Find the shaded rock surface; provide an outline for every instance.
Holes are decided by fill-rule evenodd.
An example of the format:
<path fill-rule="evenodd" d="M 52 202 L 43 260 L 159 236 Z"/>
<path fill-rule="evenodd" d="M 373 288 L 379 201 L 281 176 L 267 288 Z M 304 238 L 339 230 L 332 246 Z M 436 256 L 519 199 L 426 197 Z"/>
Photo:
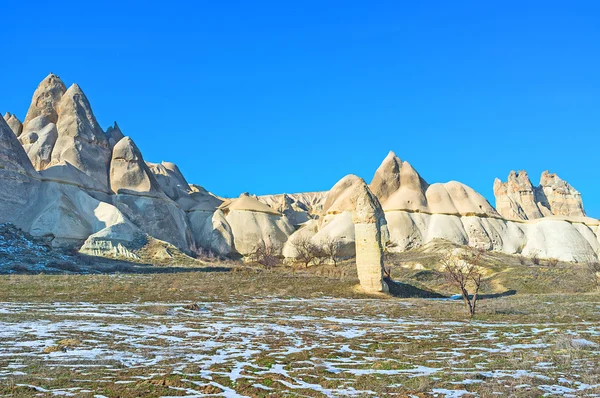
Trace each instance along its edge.
<path fill-rule="evenodd" d="M 21 121 L 14 115 L 9 113 L 10 112 L 6 112 L 4 116 L 4 119 L 13 132 L 17 137 L 21 135 L 23 129 L 23 125 Z"/>

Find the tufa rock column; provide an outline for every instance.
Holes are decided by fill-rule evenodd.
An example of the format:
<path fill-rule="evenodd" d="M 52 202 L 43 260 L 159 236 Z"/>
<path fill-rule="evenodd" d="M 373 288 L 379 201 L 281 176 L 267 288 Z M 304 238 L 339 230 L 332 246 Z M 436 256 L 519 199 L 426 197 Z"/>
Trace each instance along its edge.
<path fill-rule="evenodd" d="M 378 200 L 365 184 L 365 189 L 361 190 L 359 194 L 356 198 L 356 205 L 353 214 L 353 220 L 355 231 L 356 261 L 357 271 L 361 286 L 367 293 L 389 292 L 388 287 L 384 280 L 384 269 L 382 235 L 382 226 L 383 212 Z"/>

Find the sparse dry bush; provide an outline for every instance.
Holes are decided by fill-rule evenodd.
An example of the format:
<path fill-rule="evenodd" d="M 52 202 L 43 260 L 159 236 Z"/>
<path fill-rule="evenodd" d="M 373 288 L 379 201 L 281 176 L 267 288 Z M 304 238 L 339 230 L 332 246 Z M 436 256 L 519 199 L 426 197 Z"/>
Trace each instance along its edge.
<path fill-rule="evenodd" d="M 589 259 L 591 260 L 586 261 L 585 265 L 587 269 L 590 274 L 590 276 L 594 282 L 596 289 L 600 288 L 600 262 L 594 259 Z"/>
<path fill-rule="evenodd" d="M 320 245 L 315 243 L 308 237 L 297 237 L 292 243 L 293 247 L 296 252 L 296 260 L 301 263 L 306 267 L 312 264 L 315 265 L 321 265 L 331 261 L 336 267 L 340 260 L 341 242 L 331 237 L 326 238 Z"/>
<path fill-rule="evenodd" d="M 531 257 L 531 259 L 534 265 L 540 265 L 541 260 L 539 254 L 540 253 L 534 253 Z"/>
<path fill-rule="evenodd" d="M 325 258 L 329 260 L 336 268 L 340 260 L 341 242 L 335 239 L 332 237 L 328 237 L 323 241 L 322 245 L 321 250 Z"/>
<path fill-rule="evenodd" d="M 459 289 L 466 307 L 471 318 L 475 315 L 479 291 L 482 285 L 483 280 L 483 276 L 480 265 L 482 252 L 469 250 L 468 251 L 457 253 L 451 253 L 441 258 L 442 267 L 447 281 Z M 471 296 L 468 289 L 472 289 L 473 293 Z"/>
<path fill-rule="evenodd" d="M 220 256 L 211 251 L 211 250 L 200 247 L 198 247 L 192 250 L 195 258 L 202 261 L 211 262 L 218 260 L 220 260 Z"/>
<path fill-rule="evenodd" d="M 309 237 L 301 236 L 293 240 L 292 245 L 296 253 L 296 260 L 301 263 L 308 267 L 312 263 L 313 263 L 319 254 L 319 248 Z"/>
<path fill-rule="evenodd" d="M 274 247 L 274 246 L 263 241 L 260 241 L 256 246 L 254 250 L 248 256 L 250 260 L 268 269 L 272 268 L 276 266 L 280 263 L 279 252 L 278 248 Z"/>
<path fill-rule="evenodd" d="M 559 261 L 557 258 L 551 258 L 547 259 L 547 265 L 551 267 L 556 267 L 558 265 Z"/>

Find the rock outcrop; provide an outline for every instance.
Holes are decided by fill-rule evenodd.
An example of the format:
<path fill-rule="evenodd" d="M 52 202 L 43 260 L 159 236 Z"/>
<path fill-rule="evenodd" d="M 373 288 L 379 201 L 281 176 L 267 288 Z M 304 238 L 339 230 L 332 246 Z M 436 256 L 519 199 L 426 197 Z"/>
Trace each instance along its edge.
<path fill-rule="evenodd" d="M 571 261 L 595 261 L 600 248 L 599 234 L 600 222 L 586 217 L 579 192 L 554 174 L 543 173 L 539 186 L 533 186 L 525 172 L 511 172 L 507 184 L 497 180 L 494 187 L 498 211 L 479 193 L 459 182 L 428 184 L 410 164 L 390 152 L 376 172 L 369 186 L 358 176 L 348 175 L 326 192 L 253 196 L 245 194 L 236 199 L 225 199 L 187 181 L 177 166 L 171 162 L 151 163 L 145 161 L 140 150 L 129 137 L 125 137 L 117 123 L 103 132 L 83 91 L 75 84 L 68 89 L 56 75 L 50 74 L 36 89 L 23 126 L 15 116 L 8 113 L 0 120 L 0 223 L 9 222 L 54 246 L 76 248 L 88 254 L 134 258 L 142 247 L 153 247 L 165 260 L 173 250 L 189 253 L 200 249 L 222 255 L 249 255 L 261 241 L 281 252 L 285 257 L 294 257 L 294 238 L 308 238 L 317 245 L 333 240 L 340 243 L 342 257 L 357 256 L 361 284 L 369 291 L 385 290 L 381 273 L 381 250 L 402 251 L 440 239 L 484 249 Z"/>
<path fill-rule="evenodd" d="M 357 271 L 361 287 L 367 292 L 371 293 L 384 292 L 388 292 L 388 287 L 384 280 L 384 265 L 383 258 L 382 229 L 383 212 L 380 204 L 377 198 L 370 190 L 364 181 L 360 190 L 353 198 L 354 206 L 353 217 L 353 221 L 355 229 L 356 263 Z"/>
<path fill-rule="evenodd" d="M 195 247 L 191 231 L 188 226 L 185 213 L 181 210 L 177 204 L 165 195 L 143 158 L 141 153 L 133 141 L 128 137 L 124 137 L 114 146 L 110 163 L 110 185 L 113 192 L 112 201 L 134 224 L 149 235 L 172 244 L 184 252 L 188 252 Z"/>
<path fill-rule="evenodd" d="M 526 191 L 530 185 L 526 174 L 512 175 L 511 182 L 506 188 L 495 185 L 497 189 L 510 189 L 520 201 L 500 202 L 499 209 L 524 216 L 516 222 L 509 220 L 495 210 L 482 196 L 466 185 L 456 182 L 428 185 L 409 164 L 400 161 L 392 152 L 384 161 L 376 173 L 371 186 L 373 192 L 381 201 L 390 235 L 389 251 L 401 251 L 426 244 L 436 239 L 443 239 L 456 244 L 467 245 L 487 250 L 494 250 L 512 254 L 534 255 L 547 258 L 551 257 L 566 261 L 586 261 L 590 258 L 595 258 L 599 245 L 594 233 L 598 220 L 579 220 L 578 224 L 571 224 L 569 220 L 556 220 L 552 223 L 546 221 L 541 210 L 534 203 L 535 194 Z M 521 222 L 529 216 L 538 216 L 539 222 Z M 567 241 L 574 242 L 567 250 Z"/>
<path fill-rule="evenodd" d="M 117 123 L 118 122 L 114 122 L 114 126 L 110 126 L 105 133 L 106 136 L 108 140 L 109 145 L 111 149 L 122 139 L 124 138 L 124 135 L 120 129 Z"/>
<path fill-rule="evenodd" d="M 527 173 L 524 171 L 517 172 L 511 171 L 508 177 L 508 181 L 504 184 L 497 178 L 494 183 L 494 194 L 496 198 L 496 209 L 504 218 L 513 219 L 527 220 L 540 218 L 544 216 L 537 202 L 536 188 L 532 184 Z"/>
<path fill-rule="evenodd" d="M 247 255 L 253 252 L 259 242 L 263 242 L 267 245 L 275 249 L 276 252 L 281 253 L 284 245 L 288 238 L 294 231 L 294 227 L 287 218 L 272 208 L 257 199 L 246 194 L 243 194 L 238 198 L 223 204 L 220 208 L 225 215 L 225 218 L 231 229 L 233 235 L 235 248 L 236 252 L 242 255 Z"/>
<path fill-rule="evenodd" d="M 4 119 L 13 132 L 17 137 L 21 135 L 23 129 L 23 125 L 19 119 L 14 115 L 8 112 L 6 112 L 4 116 Z"/>
<path fill-rule="evenodd" d="M 50 123 L 58 123 L 58 105 L 62 97 L 67 90 L 65 85 L 59 77 L 51 73 L 40 83 L 33 96 L 32 101 L 23 124 L 26 127 L 29 122 L 39 116 L 45 116 Z"/>
<path fill-rule="evenodd" d="M 92 183 L 85 184 L 85 188 L 94 189 L 96 185 L 101 186 L 104 191 L 108 192 L 108 170 L 111 153 L 107 138 L 97 122 L 86 96 L 77 84 L 73 84 L 64 94 L 57 106 L 58 118 L 57 124 L 58 136 L 52 152 L 52 164 L 57 164 L 61 162 L 68 162 L 88 176 Z"/>
<path fill-rule="evenodd" d="M 508 177 L 508 181 L 504 183 L 497 178 L 494 183 L 494 194 L 496 198 L 496 207 L 501 216 L 508 219 L 523 220 L 530 220 L 553 216 L 576 217 L 586 217 L 582 201 L 581 194 L 565 181 L 561 179 L 555 174 L 551 174 L 547 171 L 543 172 L 538 186 L 533 186 L 526 171 L 517 172 L 511 171 Z"/>
<path fill-rule="evenodd" d="M 19 140 L 36 170 L 43 170 L 50 165 L 52 158 L 52 152 L 58 137 L 58 133 L 56 125 L 48 120 L 46 116 L 40 115 L 29 122 L 19 138 Z"/>
<path fill-rule="evenodd" d="M 118 194 L 135 193 L 156 196 L 163 194 L 161 187 L 160 187 L 144 161 L 141 153 L 131 138 L 125 137 L 114 146 L 110 163 L 110 186 L 113 193 Z"/>
<path fill-rule="evenodd" d="M 314 218 L 307 222 L 290 237 L 289 241 L 284 247 L 283 254 L 287 257 L 295 257 L 295 252 L 293 242 L 300 237 L 310 238 L 312 242 L 318 246 L 329 240 L 333 240 L 339 243 L 340 247 L 339 257 L 348 258 L 356 255 L 355 232 L 355 227 L 353 219 L 353 215 L 356 210 L 356 204 L 358 199 L 368 188 L 364 180 L 354 175 L 348 175 L 336 183 L 324 198 L 323 204 L 319 206 L 321 210 L 314 214 Z M 379 208 L 378 213 L 382 245 L 385 246 L 389 238 L 384 212 Z"/>
<path fill-rule="evenodd" d="M 559 178 L 556 174 L 552 174 L 547 171 L 543 171 L 540 181 L 540 184 L 538 188 L 539 202 L 542 206 L 550 210 L 553 215 L 571 217 L 587 217 L 583 205 L 581 194 L 567 182 Z"/>

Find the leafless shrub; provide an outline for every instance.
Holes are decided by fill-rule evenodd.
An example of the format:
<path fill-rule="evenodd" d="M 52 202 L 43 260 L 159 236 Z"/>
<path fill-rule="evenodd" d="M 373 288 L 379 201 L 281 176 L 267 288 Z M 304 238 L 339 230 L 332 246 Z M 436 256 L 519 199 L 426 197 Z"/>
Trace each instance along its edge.
<path fill-rule="evenodd" d="M 293 240 L 292 245 L 296 252 L 296 260 L 301 263 L 306 267 L 312 264 L 315 265 L 320 265 L 331 261 L 336 267 L 340 260 L 341 242 L 331 237 L 326 238 L 320 245 L 315 243 L 308 237 L 298 237 Z"/>
<path fill-rule="evenodd" d="M 471 318 L 475 315 L 478 296 L 479 291 L 482 285 L 483 277 L 480 265 L 482 252 L 467 251 L 459 253 L 451 253 L 441 258 L 441 262 L 446 280 L 459 289 L 465 305 Z M 471 296 L 468 289 L 472 289 L 473 293 Z"/>
<path fill-rule="evenodd" d="M 551 258 L 547 259 L 547 265 L 551 267 L 556 267 L 558 265 L 559 261 L 557 258 Z"/>
<path fill-rule="evenodd" d="M 272 268 L 279 264 L 280 261 L 277 248 L 272 245 L 265 242 L 261 240 L 255 247 L 253 251 L 248 256 L 250 260 L 268 269 Z"/>
<path fill-rule="evenodd" d="M 596 289 L 600 289 L 600 262 L 595 258 L 590 258 L 585 260 L 585 265 L 596 288 Z"/>
<path fill-rule="evenodd" d="M 329 237 L 324 240 L 322 244 L 321 251 L 326 259 L 333 263 L 334 267 L 338 267 L 337 266 L 340 260 L 341 242 L 337 240 L 332 237 Z"/>
<path fill-rule="evenodd" d="M 218 258 L 220 257 L 210 250 L 200 247 L 198 247 L 192 250 L 192 251 L 196 259 L 209 262 L 220 259 Z"/>
<path fill-rule="evenodd" d="M 540 261 L 539 253 L 535 252 L 531 257 L 531 259 L 534 265 L 540 265 L 541 259 Z"/>
<path fill-rule="evenodd" d="M 296 252 L 296 260 L 301 263 L 306 267 L 315 262 L 316 259 L 322 255 L 320 248 L 314 243 L 312 241 L 309 237 L 302 236 L 294 239 L 292 245 Z"/>

